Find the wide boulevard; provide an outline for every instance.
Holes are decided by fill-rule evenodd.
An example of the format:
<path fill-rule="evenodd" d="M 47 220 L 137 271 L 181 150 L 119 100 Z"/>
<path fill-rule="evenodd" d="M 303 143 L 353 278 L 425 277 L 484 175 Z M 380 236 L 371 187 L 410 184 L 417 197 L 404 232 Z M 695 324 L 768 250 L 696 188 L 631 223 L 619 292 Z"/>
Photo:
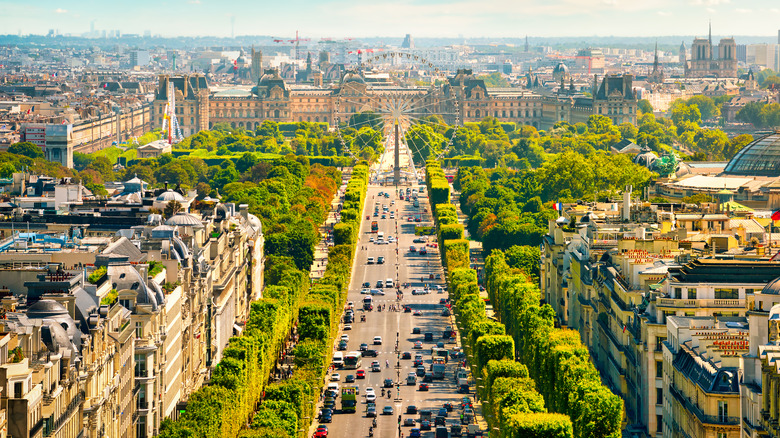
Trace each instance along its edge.
<path fill-rule="evenodd" d="M 447 297 L 443 271 L 433 234 L 429 243 L 415 243 L 415 226 L 433 226 L 427 190 L 419 195 L 419 207 L 414 207 L 413 201 L 401 200 L 396 187 L 371 184 L 368 189 L 354 271 L 348 298 L 355 308 L 355 319 L 350 328 L 341 332 L 349 337 L 344 355 L 351 351 L 358 351 L 362 342 L 378 352 L 377 357 L 363 357 L 360 369 L 365 371 L 366 379 L 357 379 L 354 384 L 345 382 L 347 375 L 357 375 L 357 369 L 338 369 L 333 371 L 340 374 L 339 386 L 354 385 L 360 387 L 356 413 L 340 413 L 341 397 L 336 398 L 336 409 L 328 428 L 330 437 L 366 437 L 373 420 L 366 416 L 366 389 L 371 386 L 376 392 L 377 427 L 373 430 L 376 437 L 400 437 L 398 416 L 417 420 L 414 426 L 402 426 L 400 430 L 404 437 L 409 437 L 412 427 L 420 428 L 419 415 L 410 415 L 405 412 L 409 405 L 432 410 L 431 431 L 422 431 L 422 436 L 434 437 L 433 419 L 445 402 L 452 403 L 453 407 L 447 418 L 447 427 L 460 422 L 458 406 L 465 394 L 458 394 L 455 378 L 459 361 L 450 359 L 446 367 L 445 378 L 431 381 L 428 392 L 419 389 L 422 378 L 418 377 L 414 385 L 407 384 L 407 376 L 416 371 L 413 361 L 415 354 L 422 353 L 425 367 L 429 374 L 432 359 L 431 348 L 441 341 L 449 351 L 458 346 L 455 339 L 443 339 L 442 335 L 446 327 L 454 326 L 452 318 L 441 314 L 446 307 L 439 302 Z M 373 310 L 363 310 L 364 283 L 370 283 L 369 289 L 381 290 L 385 295 L 373 294 Z M 397 242 L 386 244 L 373 243 L 379 233 L 371 233 L 371 222 L 375 220 L 386 241 L 392 236 Z M 377 282 L 388 280 L 401 284 L 402 298 L 397 300 L 397 288 L 377 288 Z M 393 380 L 392 399 L 381 395 L 384 381 L 389 378 Z M 422 289 L 427 284 L 430 288 L 430 294 L 412 295 L 412 289 Z M 399 307 L 410 305 L 412 312 L 390 311 L 392 305 Z M 371 363 L 376 360 L 380 363 L 381 371 L 371 371 Z M 413 359 L 398 359 L 398 353 L 409 352 Z M 424 342 L 425 332 L 433 333 L 433 341 Z M 393 407 L 393 414 L 382 415 L 386 406 Z M 420 189 L 420 184 L 398 186 L 405 191 L 407 187 Z M 382 336 L 382 345 L 374 345 L 375 336 Z M 422 341 L 422 349 L 413 349 L 415 341 Z M 420 246 L 427 248 L 427 254 L 421 255 L 419 251 Z M 377 263 L 380 256 L 384 258 L 384 264 Z M 389 193 L 389 197 L 380 196 L 380 192 Z M 420 334 L 413 334 L 414 328 L 419 328 Z M 386 306 L 381 312 L 377 310 L 379 306 Z M 373 215 L 378 204 L 378 216 Z M 417 247 L 415 252 L 410 251 L 411 246 Z M 369 256 L 373 258 L 373 263 L 368 263 Z M 400 398 L 397 392 L 400 386 Z"/>

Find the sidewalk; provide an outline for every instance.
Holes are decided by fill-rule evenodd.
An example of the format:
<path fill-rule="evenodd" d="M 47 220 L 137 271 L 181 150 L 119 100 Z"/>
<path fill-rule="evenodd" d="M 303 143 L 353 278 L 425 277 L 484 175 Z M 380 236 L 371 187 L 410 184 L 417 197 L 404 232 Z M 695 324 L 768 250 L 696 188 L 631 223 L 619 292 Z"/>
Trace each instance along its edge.
<path fill-rule="evenodd" d="M 348 173 L 344 172 L 342 178 L 342 184 L 339 189 L 335 194 L 331 202 L 331 208 L 325 221 L 319 228 L 320 240 L 315 247 L 314 258 L 310 271 L 310 277 L 312 281 L 322 278 L 326 269 L 329 250 L 329 245 L 333 243 L 328 241 L 328 233 L 333 230 L 334 225 L 340 222 L 341 218 L 337 207 L 342 203 L 341 198 L 344 194 L 349 177 L 351 177 L 351 169 Z"/>

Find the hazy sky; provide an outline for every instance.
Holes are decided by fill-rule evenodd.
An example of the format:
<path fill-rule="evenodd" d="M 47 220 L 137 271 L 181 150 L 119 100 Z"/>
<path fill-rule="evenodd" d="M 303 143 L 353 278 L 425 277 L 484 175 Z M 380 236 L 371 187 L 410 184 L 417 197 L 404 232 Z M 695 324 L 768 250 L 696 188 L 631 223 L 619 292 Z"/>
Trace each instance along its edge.
<path fill-rule="evenodd" d="M 125 33 L 142 33 L 146 30 L 165 36 L 231 36 L 231 17 L 235 18 L 235 35 L 267 35 L 289 37 L 298 30 L 305 36 L 335 38 L 377 36 L 400 37 L 407 33 L 420 37 L 464 37 L 577 36 L 612 36 L 707 35 L 707 20 L 712 19 L 714 35 L 776 35 L 780 24 L 780 2 L 776 0 L 399 0 L 390 1 L 332 0 L 144 0 L 125 1 L 92 0 L 0 0 L 0 34 L 45 34 L 50 29 L 58 29 L 60 33 L 80 34 L 88 31 L 94 19 L 96 30 L 117 29 Z"/>

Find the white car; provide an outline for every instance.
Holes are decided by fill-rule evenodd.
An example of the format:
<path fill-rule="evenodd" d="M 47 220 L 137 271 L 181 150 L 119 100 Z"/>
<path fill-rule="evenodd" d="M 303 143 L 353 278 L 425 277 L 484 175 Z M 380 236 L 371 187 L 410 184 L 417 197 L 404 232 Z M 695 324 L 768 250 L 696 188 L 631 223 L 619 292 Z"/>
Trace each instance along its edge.
<path fill-rule="evenodd" d="M 389 243 L 393 243 L 397 240 L 392 236 L 389 236 L 387 240 L 388 240 Z"/>
<path fill-rule="evenodd" d="M 347 334 L 343 334 L 341 337 L 341 340 L 347 342 L 349 342 L 349 336 Z"/>
<path fill-rule="evenodd" d="M 348 324 L 346 325 L 344 325 L 343 330 L 352 330 L 352 326 Z"/>
<path fill-rule="evenodd" d="M 372 235 L 369 239 L 369 242 L 374 242 L 375 240 L 373 236 Z"/>
<path fill-rule="evenodd" d="M 369 394 L 374 395 L 375 395 L 375 391 L 373 387 L 366 387 L 365 392 L 367 397 Z"/>
<path fill-rule="evenodd" d="M 363 288 L 365 289 L 361 289 L 360 293 L 363 294 L 370 294 L 370 289 L 367 289 Z"/>
<path fill-rule="evenodd" d="M 376 401 L 376 394 L 374 393 L 366 393 L 366 402 L 368 403 L 372 403 Z"/>
<path fill-rule="evenodd" d="M 373 344 L 376 345 L 381 345 L 382 343 L 382 337 L 380 336 L 375 336 L 373 339 Z"/>
<path fill-rule="evenodd" d="M 378 289 L 372 289 L 371 291 L 371 295 L 377 295 L 384 296 L 385 294 L 382 290 Z"/>
<path fill-rule="evenodd" d="M 334 373 L 333 375 L 332 373 L 330 380 L 336 382 L 340 381 L 340 374 L 338 373 Z"/>

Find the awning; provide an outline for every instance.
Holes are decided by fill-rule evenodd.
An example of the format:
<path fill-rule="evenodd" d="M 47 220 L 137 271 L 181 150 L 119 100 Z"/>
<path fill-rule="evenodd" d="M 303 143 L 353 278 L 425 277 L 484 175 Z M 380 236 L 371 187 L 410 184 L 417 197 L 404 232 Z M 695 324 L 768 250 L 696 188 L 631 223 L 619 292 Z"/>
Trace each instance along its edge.
<path fill-rule="evenodd" d="M 233 327 L 234 331 L 236 335 L 241 335 L 243 330 L 243 327 L 239 326 L 238 324 L 234 324 Z"/>

